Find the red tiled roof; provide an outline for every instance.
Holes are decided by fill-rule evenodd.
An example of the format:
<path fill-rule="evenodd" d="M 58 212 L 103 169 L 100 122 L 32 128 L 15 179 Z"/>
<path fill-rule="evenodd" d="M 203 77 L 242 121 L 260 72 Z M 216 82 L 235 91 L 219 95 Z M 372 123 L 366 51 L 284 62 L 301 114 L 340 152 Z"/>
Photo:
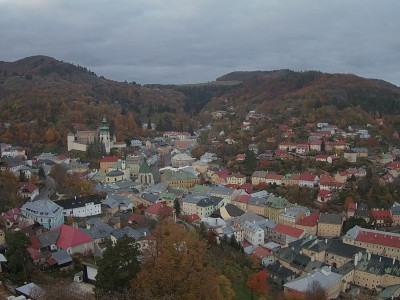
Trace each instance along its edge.
<path fill-rule="evenodd" d="M 58 264 L 56 260 L 52 257 L 48 258 L 46 261 L 49 265 L 53 266 L 51 265 L 55 265 Z"/>
<path fill-rule="evenodd" d="M 337 181 L 333 178 L 335 177 L 333 177 L 328 174 L 321 174 L 320 179 L 319 183 L 320 181 L 320 183 L 331 182 L 335 182 Z"/>
<path fill-rule="evenodd" d="M 224 170 L 220 171 L 216 171 L 215 174 L 219 177 L 225 179 L 229 176 L 229 171 L 227 170 Z"/>
<path fill-rule="evenodd" d="M 146 209 L 146 212 L 151 214 L 158 215 L 166 215 L 164 216 L 172 215 L 173 213 L 173 209 L 170 207 L 164 204 L 160 203 L 157 203 L 153 204 Z"/>
<path fill-rule="evenodd" d="M 320 216 L 321 215 L 317 213 L 313 213 L 308 216 L 297 222 L 296 224 L 302 226 L 306 226 L 310 227 L 317 226 L 318 221 Z"/>
<path fill-rule="evenodd" d="M 19 185 L 20 188 L 26 189 L 30 192 L 28 193 L 33 193 L 34 191 L 38 189 L 38 187 L 32 183 L 30 182 L 20 182 Z"/>
<path fill-rule="evenodd" d="M 58 155 L 56 158 L 59 160 L 64 160 L 69 158 L 65 155 Z"/>
<path fill-rule="evenodd" d="M 116 157 L 106 156 L 108 157 L 103 157 L 100 161 L 100 163 L 105 162 L 112 162 L 114 163 L 118 161 L 118 158 Z"/>
<path fill-rule="evenodd" d="M 313 183 L 316 178 L 316 175 L 314 174 L 310 174 L 302 173 L 304 174 L 300 174 L 300 176 L 299 180 L 308 181 L 312 181 Z"/>
<path fill-rule="evenodd" d="M 27 250 L 29 252 L 32 259 L 33 260 L 44 258 L 44 255 L 32 247 L 28 247 Z"/>
<path fill-rule="evenodd" d="M 376 219 L 386 219 L 391 218 L 391 211 L 389 210 L 372 210 L 371 212 L 373 217 Z"/>
<path fill-rule="evenodd" d="M 132 222 L 140 223 L 143 222 L 144 217 L 141 215 L 137 214 L 133 213 L 135 214 L 131 214 L 129 218 L 129 221 Z"/>
<path fill-rule="evenodd" d="M 238 173 L 232 173 L 229 177 L 243 178 L 247 177 L 245 175 Z"/>
<path fill-rule="evenodd" d="M 320 190 L 318 194 L 318 197 L 327 198 L 331 197 L 331 195 L 330 191 L 326 190 Z"/>
<path fill-rule="evenodd" d="M 328 155 L 318 154 L 320 155 L 316 155 L 315 158 L 318 159 L 325 159 L 325 160 L 330 156 Z"/>
<path fill-rule="evenodd" d="M 266 177 L 266 179 L 279 180 L 281 180 L 283 177 L 283 175 L 276 174 L 270 173 L 268 173 Z"/>
<path fill-rule="evenodd" d="M 4 219 L 14 218 L 14 216 L 19 215 L 21 214 L 21 210 L 17 207 L 15 208 L 14 208 L 5 212 L 2 214 Z"/>
<path fill-rule="evenodd" d="M 239 185 L 235 184 L 228 184 L 224 186 L 228 188 L 238 189 L 239 187 Z"/>
<path fill-rule="evenodd" d="M 238 202 L 247 203 L 248 203 L 248 202 L 250 198 L 250 196 L 248 195 L 241 195 L 238 200 Z"/>
<path fill-rule="evenodd" d="M 389 168 L 393 168 L 396 169 L 400 168 L 400 162 L 394 162 L 396 163 L 392 163 L 388 165 Z"/>
<path fill-rule="evenodd" d="M 31 244 L 31 248 L 35 249 L 33 250 L 37 250 L 41 249 L 41 245 L 36 236 L 31 236 L 30 238 Z"/>
<path fill-rule="evenodd" d="M 200 217 L 196 214 L 192 214 L 188 216 L 188 219 L 191 221 L 195 221 L 200 219 Z"/>
<path fill-rule="evenodd" d="M 66 250 L 71 247 L 84 244 L 93 241 L 92 237 L 84 233 L 73 227 L 63 224 L 58 227 L 52 230 L 56 230 L 60 229 L 61 230 L 60 235 L 56 244 L 59 247 Z"/>
<path fill-rule="evenodd" d="M 304 230 L 290 226 L 278 223 L 274 228 L 273 230 L 276 232 L 277 232 L 290 236 L 300 238 L 300 237 L 304 232 Z"/>
<path fill-rule="evenodd" d="M 265 257 L 273 255 L 272 254 L 269 250 L 263 247 L 259 246 L 253 250 L 251 254 L 257 258 L 257 259 L 261 260 Z"/>
<path fill-rule="evenodd" d="M 400 237 L 384 234 L 374 232 L 360 231 L 355 240 L 357 241 L 386 246 L 398 248 L 400 248 Z"/>

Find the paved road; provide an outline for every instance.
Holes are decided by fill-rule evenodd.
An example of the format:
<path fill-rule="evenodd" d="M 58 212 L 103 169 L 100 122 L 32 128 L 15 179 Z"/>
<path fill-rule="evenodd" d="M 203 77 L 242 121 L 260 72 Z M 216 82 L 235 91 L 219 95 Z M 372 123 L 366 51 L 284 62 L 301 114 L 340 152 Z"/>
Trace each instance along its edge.
<path fill-rule="evenodd" d="M 47 175 L 45 181 L 45 187 L 42 188 L 37 198 L 41 199 L 46 198 L 50 198 L 51 195 L 56 193 L 55 183 L 53 178 L 51 176 Z"/>

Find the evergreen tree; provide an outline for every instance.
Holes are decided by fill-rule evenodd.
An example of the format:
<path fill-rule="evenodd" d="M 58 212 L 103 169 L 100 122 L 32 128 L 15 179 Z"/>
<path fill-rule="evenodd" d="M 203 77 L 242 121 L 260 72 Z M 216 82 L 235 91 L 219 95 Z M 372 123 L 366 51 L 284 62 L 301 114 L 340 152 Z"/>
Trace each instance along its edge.
<path fill-rule="evenodd" d="M 46 178 L 46 177 L 43 167 L 40 167 L 38 171 L 38 176 L 41 178 Z"/>
<path fill-rule="evenodd" d="M 6 259 L 7 257 L 7 266 L 10 271 L 15 274 L 22 273 L 25 275 L 25 279 L 27 279 L 26 267 L 27 263 L 31 261 L 31 257 L 27 249 L 31 245 L 30 241 L 25 234 L 21 231 L 7 231 L 5 238 L 7 246 Z"/>
<path fill-rule="evenodd" d="M 96 294 L 101 295 L 106 295 L 104 294 L 112 295 L 113 293 L 129 289 L 131 280 L 135 278 L 140 269 L 139 262 L 137 258 L 140 253 L 134 239 L 125 235 L 124 237 L 120 238 L 114 246 L 110 241 L 107 243 L 107 247 L 103 254 L 103 256 L 99 262 L 99 267 L 95 282 Z"/>
<path fill-rule="evenodd" d="M 181 208 L 180 203 L 178 199 L 175 199 L 174 202 L 174 208 L 176 216 L 179 216 L 181 212 Z"/>

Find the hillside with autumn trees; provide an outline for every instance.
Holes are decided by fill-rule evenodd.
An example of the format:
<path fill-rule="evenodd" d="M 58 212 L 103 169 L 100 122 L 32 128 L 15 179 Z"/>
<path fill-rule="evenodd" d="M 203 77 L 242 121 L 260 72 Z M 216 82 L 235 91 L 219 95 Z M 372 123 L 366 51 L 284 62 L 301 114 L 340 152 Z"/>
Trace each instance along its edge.
<path fill-rule="evenodd" d="M 178 130 L 182 125 L 189 126 L 191 120 L 184 112 L 184 104 L 185 96 L 181 93 L 168 89 L 148 88 L 132 83 L 112 81 L 98 76 L 86 68 L 62 62 L 46 56 L 33 56 L 12 63 L 0 62 L 0 118 L 3 124 L 0 129 L 0 136 L 2 141 L 38 149 L 65 151 L 66 135 L 77 126 L 95 129 L 100 125 L 103 115 L 109 120 L 111 132 L 116 134 L 118 140 L 122 141 L 142 134 L 142 123 L 151 122 L 158 125 L 160 130 Z"/>
<path fill-rule="evenodd" d="M 37 151 L 66 152 L 66 134 L 78 128 L 97 129 L 104 115 L 110 123 L 111 134 L 115 134 L 118 141 L 125 141 L 146 134 L 142 128 L 142 124 L 154 123 L 157 131 L 179 130 L 192 132 L 197 129 L 198 121 L 204 126 L 212 121 L 210 112 L 218 110 L 231 111 L 230 127 L 233 131 L 249 111 L 253 110 L 271 117 L 275 124 L 283 122 L 291 117 L 299 117 L 305 122 L 314 122 L 319 120 L 342 125 L 372 122 L 376 118 L 385 118 L 385 124 L 381 136 L 390 136 L 394 131 L 400 131 L 400 89 L 396 86 L 380 80 L 364 78 L 349 74 L 331 74 L 314 71 L 296 72 L 286 69 L 274 71 L 234 72 L 219 77 L 216 81 L 204 84 L 180 85 L 139 85 L 134 82 L 116 82 L 97 75 L 85 68 L 44 56 L 33 56 L 13 62 L 0 62 L 0 118 L 2 122 L 0 129 L 0 137 L 3 142 L 30 147 Z M 262 121 L 257 131 L 267 136 L 273 134 Z M 229 131 L 226 123 L 222 128 Z"/>

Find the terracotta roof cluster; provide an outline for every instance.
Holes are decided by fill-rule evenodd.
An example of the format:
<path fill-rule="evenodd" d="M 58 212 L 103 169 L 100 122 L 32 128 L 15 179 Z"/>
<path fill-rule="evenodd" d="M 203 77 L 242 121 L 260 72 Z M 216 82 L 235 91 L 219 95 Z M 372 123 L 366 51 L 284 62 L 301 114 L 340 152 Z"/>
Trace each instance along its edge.
<path fill-rule="evenodd" d="M 146 209 L 146 212 L 152 214 L 160 216 L 168 216 L 173 214 L 173 209 L 170 207 L 164 204 L 160 203 L 157 203 L 153 204 Z"/>

